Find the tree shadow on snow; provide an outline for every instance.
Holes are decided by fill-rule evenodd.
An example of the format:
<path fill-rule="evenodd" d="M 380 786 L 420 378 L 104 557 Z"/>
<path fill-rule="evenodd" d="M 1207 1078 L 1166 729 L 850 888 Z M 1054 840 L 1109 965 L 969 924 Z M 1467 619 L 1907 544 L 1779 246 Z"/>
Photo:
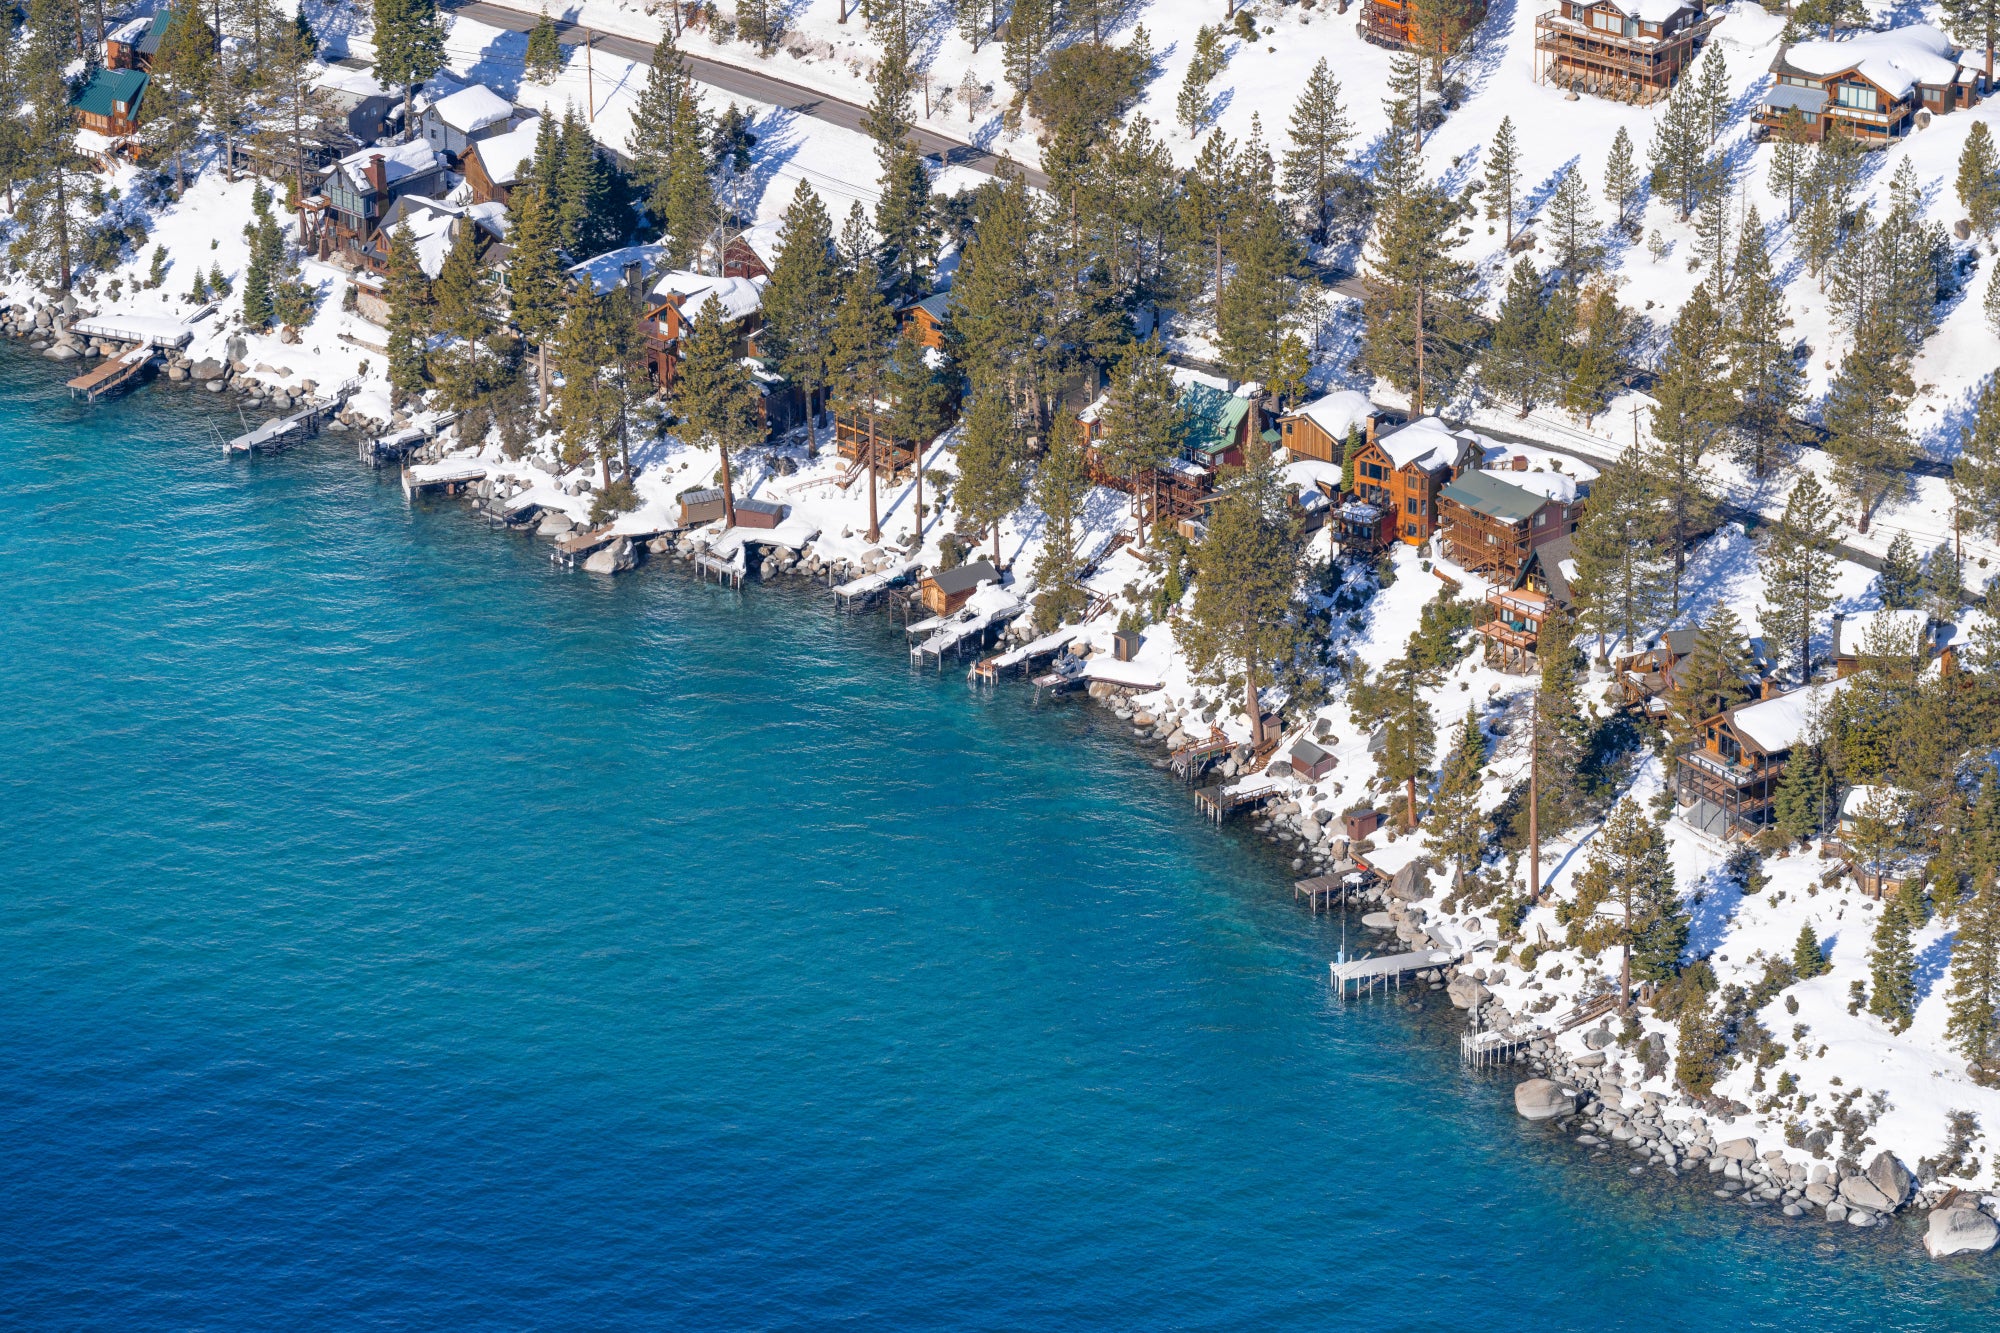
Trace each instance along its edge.
<path fill-rule="evenodd" d="M 468 80 L 482 84 L 511 101 L 518 97 L 523 80 L 526 48 L 526 34 L 503 32 L 495 35 L 461 71 Z"/>
<path fill-rule="evenodd" d="M 1955 931 L 1929 944 L 1916 956 L 1914 978 L 1916 1004 L 1921 1005 L 1942 978 L 1949 965 L 1956 937 Z"/>

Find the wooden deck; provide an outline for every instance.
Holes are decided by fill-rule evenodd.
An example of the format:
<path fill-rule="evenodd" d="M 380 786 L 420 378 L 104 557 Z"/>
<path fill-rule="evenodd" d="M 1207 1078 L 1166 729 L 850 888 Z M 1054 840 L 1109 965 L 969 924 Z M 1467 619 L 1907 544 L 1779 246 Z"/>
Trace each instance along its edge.
<path fill-rule="evenodd" d="M 120 355 L 106 358 L 101 364 L 84 374 L 69 380 L 67 386 L 73 397 L 95 402 L 132 384 L 152 363 L 154 353 L 150 347 L 143 347 Z"/>
<path fill-rule="evenodd" d="M 1232 815 L 1260 806 L 1282 793 L 1283 789 L 1279 783 L 1268 780 L 1232 788 L 1218 784 L 1198 789 L 1195 793 L 1196 806 L 1204 816 L 1219 825 Z"/>

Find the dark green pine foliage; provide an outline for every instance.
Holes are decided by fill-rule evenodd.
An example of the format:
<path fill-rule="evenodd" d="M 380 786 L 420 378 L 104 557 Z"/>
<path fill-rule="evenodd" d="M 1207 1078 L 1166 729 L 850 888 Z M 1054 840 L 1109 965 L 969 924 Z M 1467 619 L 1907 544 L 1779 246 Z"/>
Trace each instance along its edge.
<path fill-rule="evenodd" d="M 1515 131 L 1510 116 L 1504 116 L 1485 155 L 1485 215 L 1488 220 L 1503 222 L 1503 244 L 1511 246 L 1514 236 L 1515 209 L 1519 194 L 1520 182 L 1519 149 Z"/>
<path fill-rule="evenodd" d="M 1802 925 L 1794 946 L 1792 957 L 1793 970 L 1800 980 L 1807 980 L 1824 974 L 1831 970 L 1831 965 L 1823 954 L 1822 945 L 1809 921 Z"/>
<path fill-rule="evenodd" d="M 1589 190 L 1579 167 L 1573 167 L 1565 172 L 1549 204 L 1546 231 L 1554 253 L 1555 265 L 1578 282 L 1601 265 L 1604 253 L 1600 227 L 1594 217 Z"/>
<path fill-rule="evenodd" d="M 930 363 L 926 348 L 912 336 L 897 336 L 884 372 L 884 394 L 889 406 L 889 425 L 892 438 L 909 442 L 915 449 L 913 513 L 917 538 L 921 542 L 925 504 L 923 500 L 923 463 L 929 446 L 947 423 L 948 389 L 941 375 Z"/>
<path fill-rule="evenodd" d="M 557 217 L 564 250 L 577 261 L 611 250 L 623 241 L 629 225 L 629 217 L 621 217 L 613 169 L 598 147 L 581 115 L 572 107 L 566 112 L 558 136 L 555 176 L 559 204 Z"/>
<path fill-rule="evenodd" d="M 1485 767 L 1485 739 L 1477 707 L 1469 705 L 1450 754 L 1441 768 L 1431 811 L 1428 844 L 1431 854 L 1451 870 L 1454 887 L 1461 886 L 1480 864 L 1486 828 L 1478 805 Z"/>
<path fill-rule="evenodd" d="M 1410 395 L 1413 416 L 1449 397 L 1468 359 L 1468 350 L 1479 329 L 1469 305 L 1476 271 L 1454 253 L 1466 242 L 1458 232 L 1465 206 L 1436 183 L 1421 180 L 1380 205 L 1368 253 L 1369 282 L 1364 303 L 1363 366 Z"/>
<path fill-rule="evenodd" d="M 420 265 L 413 236 L 406 224 L 399 224 L 392 233 L 384 278 L 384 297 L 389 309 L 387 353 L 390 384 L 399 397 L 407 399 L 419 396 L 429 385 L 428 347 L 432 324 L 430 284 Z"/>
<path fill-rule="evenodd" d="M 877 440 L 883 427 L 879 406 L 886 390 L 887 357 L 896 332 L 893 313 L 881 292 L 879 273 L 871 257 L 864 256 L 848 281 L 832 331 L 831 380 L 837 401 L 851 419 L 864 423 Z M 886 441 L 868 450 L 870 523 L 867 536 L 869 541 L 880 541 L 878 502 L 879 472 Z"/>
<path fill-rule="evenodd" d="M 1421 689 L 1430 682 L 1422 668 L 1408 655 L 1391 661 L 1383 669 L 1371 695 L 1382 725 L 1382 749 L 1377 759 L 1381 778 L 1404 788 L 1403 822 L 1406 830 L 1417 827 L 1417 781 L 1426 776 L 1435 746 L 1435 722 Z"/>
<path fill-rule="evenodd" d="M 1573 640 L 1573 624 L 1559 606 L 1544 620 L 1538 639 L 1539 687 L 1534 735 L 1540 801 L 1538 813 L 1539 832 L 1545 839 L 1571 827 L 1580 816 L 1589 790 L 1585 772 L 1594 730 L 1584 711 L 1581 693 L 1584 662 Z"/>
<path fill-rule="evenodd" d="M 536 348 L 537 372 L 544 411 L 550 403 L 549 350 L 561 330 L 565 315 L 565 266 L 559 248 L 558 223 L 548 189 L 532 182 L 514 191 L 510 198 L 514 222 L 510 237 L 512 253 L 507 277 L 513 323 Z"/>
<path fill-rule="evenodd" d="M 975 392 L 996 389 L 1007 396 L 1018 419 L 1032 420 L 1038 409 L 1037 356 L 1046 302 L 1039 291 L 1032 258 L 1039 247 L 1036 202 L 1023 181 L 1014 178 L 986 188 L 984 214 L 979 227 L 964 251 L 949 294 L 956 360 L 965 367 Z"/>
<path fill-rule="evenodd" d="M 670 266 L 678 268 L 691 268 L 713 237 L 720 218 L 711 175 L 707 141 L 707 120 L 690 90 L 683 94 L 671 133 L 666 180 L 659 211 Z"/>
<path fill-rule="evenodd" d="M 1089 596 L 1077 580 L 1082 564 L 1079 548 L 1079 526 L 1089 482 L 1081 444 L 1071 432 L 1062 432 L 1052 441 L 1037 470 L 1032 496 L 1043 517 L 1042 546 L 1033 571 L 1038 590 L 1034 610 L 1034 625 L 1043 632 L 1079 617 L 1087 608 Z"/>
<path fill-rule="evenodd" d="M 1876 580 L 1876 590 L 1884 607 L 1893 610 L 1916 608 L 1922 597 L 1924 566 L 1907 531 L 1900 531 L 1885 553 Z"/>
<path fill-rule="evenodd" d="M 563 62 L 562 51 L 555 25 L 544 6 L 535 25 L 529 32 L 524 58 L 524 74 L 536 82 L 550 82 L 560 73 Z"/>
<path fill-rule="evenodd" d="M 405 87 L 405 126 L 414 126 L 413 89 L 445 66 L 444 26 L 434 0 L 373 0 L 373 40 L 375 51 L 375 78 L 388 87 Z"/>
<path fill-rule="evenodd" d="M 913 297 L 927 292 L 937 247 L 934 204 L 931 197 L 929 172 L 920 154 L 906 146 L 889 157 L 875 214 L 875 230 L 880 240 L 882 266 L 895 291 Z"/>
<path fill-rule="evenodd" d="M 954 490 L 957 511 L 973 531 L 990 531 L 995 568 L 1001 564 L 1000 530 L 1002 521 L 1020 507 L 1026 496 L 1019 435 L 1004 393 L 991 390 L 974 398 L 965 414 L 957 455 L 958 477 Z"/>
<path fill-rule="evenodd" d="M 684 348 L 675 393 L 675 403 L 684 420 L 684 434 L 696 445 L 717 449 L 729 521 L 733 523 L 734 503 L 731 457 L 737 451 L 757 442 L 763 434 L 758 415 L 759 395 L 737 350 L 740 336 L 735 325 L 725 318 L 718 298 L 712 293 L 697 314 Z"/>
<path fill-rule="evenodd" d="M 654 51 L 646 82 L 634 106 L 631 129 L 625 146 L 630 163 L 629 172 L 644 208 L 656 221 L 665 217 L 668 207 L 672 152 L 684 98 L 692 97 L 690 78 L 672 31 L 666 30 Z"/>
<path fill-rule="evenodd" d="M 1693 1097 L 1705 1098 L 1711 1095 L 1725 1068 L 1727 1044 L 1720 1016 L 1705 994 L 1699 994 L 1683 1007 L 1678 1027 L 1675 1069 L 1675 1079 Z"/>
<path fill-rule="evenodd" d="M 1283 156 L 1284 191 L 1301 218 L 1313 243 L 1323 243 L 1336 218 L 1349 173 L 1344 158 L 1353 130 L 1341 103 L 1341 87 L 1323 56 L 1316 64 L 1292 111 L 1289 129 L 1290 147 Z"/>
<path fill-rule="evenodd" d="M 1350 427 L 1343 446 L 1342 469 L 1340 481 L 1340 490 L 1345 494 L 1354 494 L 1356 490 L 1356 480 L 1355 471 L 1357 457 L 1366 446 L 1366 441 L 1358 429 Z"/>
<path fill-rule="evenodd" d="M 1115 369 L 1100 420 L 1102 426 L 1098 449 L 1100 467 L 1128 481 L 1132 492 L 1135 515 L 1142 515 L 1147 497 L 1145 479 L 1173 457 L 1180 438 L 1181 420 L 1177 387 L 1157 339 L 1131 345 Z M 1139 535 L 1142 546 L 1145 534 L 1142 522 Z"/>
<path fill-rule="evenodd" d="M 1945 1035 L 1969 1062 L 1968 1071 L 1979 1083 L 1990 1086 L 2000 1081 L 2000 888 L 1991 866 L 1984 867 L 1975 894 L 1960 907 L 1951 961 L 1951 983 L 1947 993 L 1948 1013 Z"/>
<path fill-rule="evenodd" d="M 1835 574 L 1834 536 L 1837 524 L 1832 501 L 1813 472 L 1803 471 L 1789 494 L 1778 523 L 1774 526 L 1760 564 L 1764 574 L 1764 606 L 1759 616 L 1774 656 L 1793 663 L 1801 684 L 1810 677 L 1812 664 L 1810 645 L 1821 615 L 1832 608 Z"/>
<path fill-rule="evenodd" d="M 1297 257 L 1278 209 L 1261 199 L 1240 238 L 1230 249 L 1236 266 L 1217 311 L 1218 338 L 1224 364 L 1236 379 L 1269 380 L 1286 321 L 1293 308 Z"/>
<path fill-rule="evenodd" d="M 1793 842 L 1806 842 L 1819 835 L 1824 825 L 1831 798 L 1833 779 L 1821 747 L 1817 742 L 1795 746 L 1773 801 L 1774 822 L 1780 833 Z"/>
<path fill-rule="evenodd" d="M 1531 257 L 1523 256 L 1514 263 L 1492 329 L 1488 349 L 1479 367 L 1482 386 L 1491 397 L 1516 402 L 1523 417 L 1534 405 L 1544 378 L 1541 366 L 1542 319 L 1545 305 L 1542 280 Z"/>
<path fill-rule="evenodd" d="M 1685 222 L 1694 214 L 1708 190 L 1713 186 L 1716 170 L 1709 157 L 1708 117 L 1696 79 L 1683 79 L 1672 93 L 1648 151 L 1654 191 L 1673 206 L 1680 221 Z"/>
<path fill-rule="evenodd" d="M 781 372 L 805 394 L 809 403 L 816 403 L 830 380 L 834 330 L 841 284 L 834 260 L 830 218 L 821 200 L 805 180 L 800 181 L 781 222 L 776 263 L 763 295 L 764 328 L 760 336 L 764 353 L 775 360 Z M 816 449 L 816 422 L 809 417 L 809 438 Z"/>
<path fill-rule="evenodd" d="M 1887 897 L 1881 904 L 1881 914 L 1873 934 L 1870 962 L 1871 982 L 1868 1009 L 1894 1032 L 1903 1032 L 1913 1019 L 1915 1006 L 1915 957 L 1911 937 L 1912 923 L 1901 894 Z"/>
<path fill-rule="evenodd" d="M 1951 485 L 1957 508 L 1956 522 L 1963 531 L 1975 533 L 1992 532 L 2000 518 L 2000 376 L 1989 376 L 1978 392 L 1971 423 L 1964 431 L 1959 456 L 1954 460 Z"/>
<path fill-rule="evenodd" d="M 1803 391 L 1803 373 L 1786 332 L 1793 324 L 1771 263 L 1763 224 L 1754 206 L 1745 215 L 1736 248 L 1731 298 L 1723 312 L 1728 362 L 1728 389 L 1734 397 L 1733 424 L 1744 458 L 1756 476 L 1767 475 L 1782 449 L 1796 436 L 1795 413 Z"/>
<path fill-rule="evenodd" d="M 1864 532 L 1876 505 L 1902 479 L 1917 450 L 1903 419 L 1917 388 L 1905 365 L 1904 345 L 1884 319 L 1864 320 L 1831 385 L 1821 412 L 1836 486 L 1857 506 L 1857 523 Z"/>

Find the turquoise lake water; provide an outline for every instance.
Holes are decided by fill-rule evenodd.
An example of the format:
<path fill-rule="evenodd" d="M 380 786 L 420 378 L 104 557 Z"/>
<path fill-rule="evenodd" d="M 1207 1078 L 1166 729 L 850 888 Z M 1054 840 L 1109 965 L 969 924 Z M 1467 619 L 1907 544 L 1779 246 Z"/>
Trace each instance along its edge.
<path fill-rule="evenodd" d="M 412 508 L 336 435 L 282 458 L 226 463 L 213 441 L 211 399 L 161 387 L 90 409 L 69 404 L 56 369 L 0 350 L 0 665 L 0 856 L 0 1325 L 27 1328 L 1321 1329 L 1984 1328 L 2000 1315 L 2000 1263 L 1931 1264 L 1906 1223 L 1878 1238 L 1715 1205 L 1694 1188 L 1645 1184 L 1512 1117 L 1508 1084 L 1457 1067 L 1452 1012 L 1337 1003 L 1325 981 L 1339 929 L 1292 906 L 1286 868 L 1246 829 L 1216 833 L 1102 714 L 907 671 L 893 625 L 836 619 L 813 589 L 718 590 L 661 567 L 610 582 L 552 568 L 541 548 L 445 506 Z"/>

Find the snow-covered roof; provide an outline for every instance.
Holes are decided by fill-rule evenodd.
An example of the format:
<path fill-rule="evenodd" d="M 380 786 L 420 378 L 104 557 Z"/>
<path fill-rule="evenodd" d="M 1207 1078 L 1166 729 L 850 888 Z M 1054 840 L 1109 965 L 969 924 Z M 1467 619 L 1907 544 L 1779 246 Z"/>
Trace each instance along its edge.
<path fill-rule="evenodd" d="M 1806 738 L 1808 728 L 1812 721 L 1854 676 L 1830 683 L 1820 683 L 1766 700 L 1740 706 L 1732 716 L 1735 729 L 1769 755 L 1788 750 Z"/>
<path fill-rule="evenodd" d="M 1842 801 L 1839 814 L 1842 819 L 1851 820 L 1859 817 L 1880 792 L 1890 809 L 1900 814 L 1903 808 L 1903 795 L 1896 788 L 1861 785 L 1849 789 Z"/>
<path fill-rule="evenodd" d="M 438 100 L 430 109 L 445 125 L 464 134 L 472 134 L 491 125 L 505 121 L 513 112 L 512 104 L 482 84 L 474 83 Z"/>
<path fill-rule="evenodd" d="M 571 279 L 580 282 L 587 278 L 591 282 L 594 295 L 603 295 L 615 289 L 624 278 L 628 266 L 635 263 L 640 264 L 642 280 L 655 272 L 663 261 L 666 248 L 658 243 L 618 248 L 571 266 L 566 272 Z"/>
<path fill-rule="evenodd" d="M 1505 479 L 1512 485 L 1567 504 L 1575 501 L 1579 489 L 1575 479 L 1563 473 L 1531 470 L 1505 473 Z"/>
<path fill-rule="evenodd" d="M 470 151 L 478 156 L 487 178 L 495 185 L 511 186 L 518 181 L 533 160 L 541 123 L 539 117 L 532 117 L 515 128 L 474 143 Z"/>
<path fill-rule="evenodd" d="M 1881 610 L 1849 614 L 1835 623 L 1834 650 L 1835 656 L 1859 656 L 1863 651 L 1873 635 L 1888 635 L 1886 642 L 1897 645 L 1921 646 L 1930 620 L 1927 613 L 1919 610 Z"/>
<path fill-rule="evenodd" d="M 348 94 L 358 99 L 373 97 L 397 97 L 396 92 L 377 81 L 371 71 L 355 69 L 340 65 L 332 65 L 323 68 L 314 75 L 313 82 L 316 86 L 332 91 Z"/>
<path fill-rule="evenodd" d="M 1286 483 L 1300 494 L 1322 495 L 1326 489 L 1338 490 L 1342 469 L 1340 465 L 1312 459 L 1303 459 L 1286 465 L 1280 472 Z"/>
<path fill-rule="evenodd" d="M 407 229 L 412 247 L 425 276 L 435 279 L 440 275 L 455 239 L 455 225 L 458 219 L 457 211 L 435 201 L 406 197 L 397 201 L 384 220 L 392 239 L 400 242 L 402 229 Z"/>
<path fill-rule="evenodd" d="M 419 140 L 403 144 L 366 148 L 341 159 L 339 166 L 357 181 L 364 181 L 372 158 L 379 156 L 383 159 L 384 185 L 392 186 L 408 177 L 437 170 L 442 164 L 443 158 L 426 143 Z"/>
<path fill-rule="evenodd" d="M 1389 457 L 1393 466 L 1400 469 L 1413 463 L 1425 469 L 1457 465 L 1464 457 L 1466 442 L 1433 416 L 1426 416 L 1397 430 L 1380 436 L 1376 443 Z"/>
<path fill-rule="evenodd" d="M 751 226 L 738 234 L 738 238 L 754 253 L 767 269 L 775 271 L 781 238 L 782 222 L 778 220 L 769 220 Z"/>
<path fill-rule="evenodd" d="M 652 292 L 657 297 L 680 296 L 681 317 L 691 323 L 696 322 L 712 296 L 719 301 L 725 318 L 731 322 L 748 317 L 761 309 L 762 290 L 767 280 L 695 274 L 683 271 L 671 271 L 661 276 Z"/>
<path fill-rule="evenodd" d="M 1295 415 L 1311 421 L 1331 438 L 1342 439 L 1352 430 L 1365 430 L 1367 422 L 1374 412 L 1373 405 L 1364 394 L 1349 389 L 1330 393 L 1297 409 Z"/>
<path fill-rule="evenodd" d="M 1778 58 L 1782 64 L 1807 75 L 1824 78 L 1852 69 L 1892 97 L 1900 99 L 1916 84 L 1948 85 L 1956 78 L 1958 67 L 1955 49 L 1941 30 L 1929 24 L 1915 24 L 1880 32 L 1864 32 L 1842 41 L 1817 40 L 1799 43 L 1785 49 Z"/>
<path fill-rule="evenodd" d="M 150 28 L 153 19 L 150 15 L 131 19 L 106 34 L 105 41 L 127 45 L 135 45 L 138 41 Z"/>
<path fill-rule="evenodd" d="M 1682 10 L 1695 8 L 1688 0 L 1599 0 L 1627 17 L 1653 23 L 1664 23 Z"/>

